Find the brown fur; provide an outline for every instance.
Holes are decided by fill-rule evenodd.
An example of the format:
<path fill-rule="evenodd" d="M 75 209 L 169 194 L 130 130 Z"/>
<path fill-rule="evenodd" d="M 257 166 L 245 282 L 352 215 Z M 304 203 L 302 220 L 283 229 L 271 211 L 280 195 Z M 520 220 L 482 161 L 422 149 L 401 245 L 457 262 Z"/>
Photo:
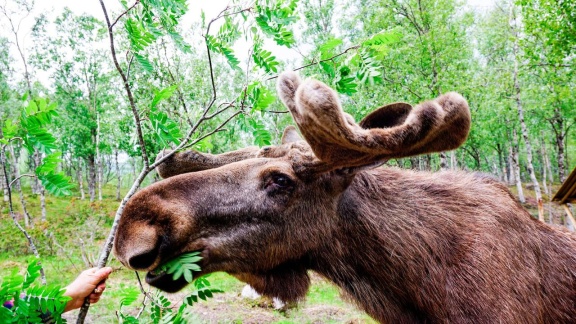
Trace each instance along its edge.
<path fill-rule="evenodd" d="M 163 166 L 172 175 L 193 169 L 201 171 L 176 175 L 143 189 L 128 202 L 119 225 L 115 246 L 117 258 L 131 268 L 150 271 L 174 257 L 189 251 L 202 251 L 202 273 L 225 271 L 252 285 L 259 293 L 289 301 L 304 298 L 309 285 L 308 270 L 316 271 L 342 288 L 352 300 L 378 321 L 394 323 L 567 323 L 576 320 L 576 236 L 533 219 L 515 200 L 505 186 L 482 174 L 458 172 L 417 172 L 392 168 L 373 168 L 373 164 L 394 157 L 453 147 L 463 141 L 470 126 L 466 123 L 467 107 L 459 95 L 448 95 L 412 109 L 405 104 L 394 104 L 389 112 L 372 113 L 358 125 L 342 112 L 334 95 L 306 97 L 301 85 L 330 94 L 330 88 L 315 81 L 300 82 L 296 75 L 286 74 L 279 81 L 279 91 L 310 145 L 298 139 L 295 129 L 286 129 L 282 145 L 227 153 L 223 157 L 198 153 L 178 153 Z M 149 283 L 167 291 L 177 291 L 186 285 L 184 280 L 173 282 L 170 275 L 151 273 L 146 276 Z M 337 139 L 350 131 L 353 138 L 337 144 Z M 319 134 L 325 134 L 329 149 L 324 148 Z M 336 131 L 330 129 L 328 122 L 340 123 Z M 354 157 L 365 153 L 364 162 Z M 332 116 L 322 120 L 321 111 Z M 304 131 L 302 126 L 316 129 Z"/>

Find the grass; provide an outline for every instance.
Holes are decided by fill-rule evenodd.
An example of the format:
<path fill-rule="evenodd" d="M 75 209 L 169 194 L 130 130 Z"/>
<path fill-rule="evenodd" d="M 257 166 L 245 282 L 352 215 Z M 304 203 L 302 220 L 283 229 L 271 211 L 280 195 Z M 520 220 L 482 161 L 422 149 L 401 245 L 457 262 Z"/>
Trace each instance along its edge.
<path fill-rule="evenodd" d="M 46 197 L 47 221 L 40 221 L 40 199 L 25 188 L 27 208 L 33 219 L 33 226 L 27 229 L 39 251 L 48 283 L 66 286 L 83 270 L 95 263 L 105 239 L 109 232 L 118 204 L 115 200 L 115 187 L 105 186 L 103 196 L 103 200 L 91 203 L 76 197 Z M 195 323 L 374 323 L 371 319 L 352 305 L 343 301 L 336 286 L 313 274 L 313 284 L 305 301 L 297 307 L 281 313 L 273 309 L 270 301 L 264 299 L 248 300 L 238 296 L 245 284 L 224 273 L 215 273 L 208 278 L 213 287 L 224 291 L 208 301 L 199 303 L 192 307 L 190 322 Z M 139 285 L 134 272 L 126 269 L 112 256 L 109 263 L 115 270 L 107 282 L 107 289 L 100 302 L 92 306 L 87 317 L 87 323 L 109 323 L 118 322 L 116 313 L 126 292 L 139 290 Z M 0 200 L 0 278 L 16 269 L 23 273 L 32 255 L 24 235 L 17 229 L 8 213 L 8 204 Z M 177 306 L 193 288 L 185 288 L 182 292 L 166 296 Z M 122 312 L 134 315 L 140 310 L 143 294 L 133 306 L 123 308 Z M 23 225 L 22 211 L 17 193 L 12 197 L 16 208 L 17 219 Z M 77 311 L 65 314 L 69 322 L 76 321 Z"/>

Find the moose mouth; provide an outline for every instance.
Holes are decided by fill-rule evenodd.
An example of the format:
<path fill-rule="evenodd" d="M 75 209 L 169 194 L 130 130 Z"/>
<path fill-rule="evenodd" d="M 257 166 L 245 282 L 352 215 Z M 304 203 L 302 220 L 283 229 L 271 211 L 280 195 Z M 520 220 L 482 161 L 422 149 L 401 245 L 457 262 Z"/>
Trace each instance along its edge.
<path fill-rule="evenodd" d="M 167 274 L 164 270 L 156 274 L 154 270 L 147 273 L 145 279 L 148 284 L 161 290 L 170 293 L 174 293 L 184 288 L 188 283 L 183 276 L 174 281 L 172 274 Z"/>
<path fill-rule="evenodd" d="M 154 269 L 147 272 L 145 279 L 146 283 L 165 292 L 172 293 L 178 292 L 190 283 L 186 280 L 184 276 L 180 276 L 179 278 L 175 280 L 173 274 L 169 274 L 163 269 L 163 265 L 169 262 L 170 260 L 166 261 Z M 201 272 L 195 272 L 193 280 L 200 276 Z"/>

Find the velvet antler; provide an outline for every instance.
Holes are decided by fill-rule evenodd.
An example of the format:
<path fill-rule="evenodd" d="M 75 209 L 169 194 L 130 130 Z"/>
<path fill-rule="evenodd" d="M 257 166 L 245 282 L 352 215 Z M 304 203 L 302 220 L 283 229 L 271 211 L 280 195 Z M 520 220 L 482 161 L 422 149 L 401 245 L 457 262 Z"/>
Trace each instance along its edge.
<path fill-rule="evenodd" d="M 467 102 L 461 95 L 452 92 L 441 96 L 434 100 L 425 102 L 413 107 L 404 103 L 397 103 L 380 108 L 370 114 L 357 125 L 352 117 L 343 111 L 335 91 L 320 81 L 314 80 L 302 81 L 294 72 L 287 72 L 280 75 L 277 87 L 281 99 L 289 109 L 302 134 L 319 160 L 331 168 L 363 166 L 385 161 L 389 159 L 454 149 L 461 145 L 467 137 L 470 127 L 470 114 Z"/>
<path fill-rule="evenodd" d="M 183 173 L 200 171 L 215 168 L 234 162 L 240 161 L 245 159 L 257 157 L 258 153 L 261 150 L 257 147 L 249 147 L 216 155 L 207 153 L 201 153 L 193 150 L 182 152 L 176 152 L 159 165 L 156 169 L 159 175 L 163 178 L 171 177 Z M 166 150 L 161 152 L 157 155 L 156 160 L 163 158 L 169 151 Z"/>

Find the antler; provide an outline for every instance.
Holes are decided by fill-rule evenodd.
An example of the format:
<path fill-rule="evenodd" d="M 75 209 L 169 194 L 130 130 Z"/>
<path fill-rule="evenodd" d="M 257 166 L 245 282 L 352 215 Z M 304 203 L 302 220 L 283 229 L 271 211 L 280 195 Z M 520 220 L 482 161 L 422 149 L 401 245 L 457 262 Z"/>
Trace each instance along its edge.
<path fill-rule="evenodd" d="M 290 72 L 280 75 L 277 87 L 281 98 L 290 111 L 302 134 L 321 163 L 328 165 L 331 169 L 369 165 L 391 159 L 454 149 L 461 145 L 467 137 L 470 127 L 470 114 L 467 102 L 462 96 L 453 92 L 441 96 L 434 100 L 422 103 L 413 108 L 405 103 L 397 103 L 382 107 L 365 117 L 358 126 L 354 119 L 343 111 L 335 91 L 320 81 L 314 80 L 301 81 L 297 74 Z"/>
<path fill-rule="evenodd" d="M 159 165 L 156 169 L 159 175 L 163 178 L 171 177 L 183 173 L 200 171 L 215 168 L 234 162 L 256 157 L 260 149 L 257 147 L 249 147 L 230 152 L 215 155 L 206 153 L 200 153 L 195 151 L 177 152 L 172 155 Z M 164 150 L 157 155 L 156 160 L 158 160 L 167 154 L 170 151 Z"/>

